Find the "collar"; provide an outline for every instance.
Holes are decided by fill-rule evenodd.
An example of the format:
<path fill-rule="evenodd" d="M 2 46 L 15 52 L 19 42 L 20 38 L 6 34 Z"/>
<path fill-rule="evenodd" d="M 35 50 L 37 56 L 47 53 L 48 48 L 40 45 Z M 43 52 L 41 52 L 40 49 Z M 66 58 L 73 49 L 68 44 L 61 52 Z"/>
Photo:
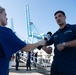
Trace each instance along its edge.
<path fill-rule="evenodd" d="M 69 27 L 70 24 L 66 24 L 64 28 L 63 29 L 59 29 L 58 32 L 60 32 Z"/>

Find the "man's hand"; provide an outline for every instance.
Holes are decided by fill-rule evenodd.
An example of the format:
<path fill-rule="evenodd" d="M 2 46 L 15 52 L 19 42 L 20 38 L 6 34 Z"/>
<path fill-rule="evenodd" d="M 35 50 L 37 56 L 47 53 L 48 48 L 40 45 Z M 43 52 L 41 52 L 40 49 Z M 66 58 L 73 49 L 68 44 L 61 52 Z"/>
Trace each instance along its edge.
<path fill-rule="evenodd" d="M 58 44 L 57 47 L 58 50 L 61 51 L 65 48 L 64 47 L 62 44 Z"/>
<path fill-rule="evenodd" d="M 51 54 L 52 52 L 52 47 L 45 48 L 47 47 L 45 46 L 42 48 L 46 53 Z"/>

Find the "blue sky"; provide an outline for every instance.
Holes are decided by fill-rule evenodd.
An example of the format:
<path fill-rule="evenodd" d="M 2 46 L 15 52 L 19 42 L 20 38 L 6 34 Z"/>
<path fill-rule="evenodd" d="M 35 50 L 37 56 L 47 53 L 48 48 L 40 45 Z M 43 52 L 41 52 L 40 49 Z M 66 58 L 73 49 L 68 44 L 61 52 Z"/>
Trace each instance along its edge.
<path fill-rule="evenodd" d="M 54 18 L 54 13 L 58 10 L 62 10 L 66 13 L 67 19 L 66 18 L 67 23 L 74 24 L 76 24 L 76 7 L 75 9 L 76 5 L 76 0 L 0 0 L 0 5 L 6 9 L 8 19 L 8 23 L 7 27 L 11 28 L 11 20 L 9 19 L 13 18 L 14 22 L 14 29 L 19 36 L 20 36 L 25 39 L 26 39 L 27 34 L 27 30 L 26 15 L 26 8 L 25 6 L 27 2 L 29 4 L 30 14 L 30 19 L 42 32 L 43 33 L 48 33 L 46 32 L 51 31 L 53 33 L 57 30 L 58 30 L 59 27 L 58 26 L 56 23 L 55 19 Z"/>

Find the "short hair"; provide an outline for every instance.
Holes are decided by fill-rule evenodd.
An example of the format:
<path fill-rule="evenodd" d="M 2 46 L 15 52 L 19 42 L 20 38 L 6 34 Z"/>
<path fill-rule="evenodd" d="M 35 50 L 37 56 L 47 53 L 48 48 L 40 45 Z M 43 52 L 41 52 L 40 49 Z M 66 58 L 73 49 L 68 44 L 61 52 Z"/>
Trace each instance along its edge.
<path fill-rule="evenodd" d="M 65 16 L 66 16 L 64 12 L 65 11 L 58 10 L 60 11 L 56 11 L 54 15 L 55 17 L 56 15 L 56 14 L 60 13 L 64 15 Z"/>
<path fill-rule="evenodd" d="M 2 13 L 5 9 L 4 8 L 0 6 L 0 13 Z"/>

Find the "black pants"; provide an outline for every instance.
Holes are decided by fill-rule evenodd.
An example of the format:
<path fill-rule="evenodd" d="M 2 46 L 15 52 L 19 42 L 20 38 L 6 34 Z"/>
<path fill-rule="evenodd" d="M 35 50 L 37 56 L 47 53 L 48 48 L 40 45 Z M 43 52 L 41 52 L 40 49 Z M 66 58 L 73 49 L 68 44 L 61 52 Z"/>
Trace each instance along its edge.
<path fill-rule="evenodd" d="M 18 70 L 19 65 L 19 61 L 16 61 L 16 70 Z"/>
<path fill-rule="evenodd" d="M 50 73 L 50 75 L 76 75 L 76 72 L 60 72 L 55 68 L 57 67 L 52 67 Z"/>
<path fill-rule="evenodd" d="M 26 65 L 28 71 L 28 67 L 30 71 L 31 69 L 31 64 L 30 60 L 27 60 L 27 64 Z"/>
<path fill-rule="evenodd" d="M 76 72 L 51 72 L 51 74 L 49 75 L 76 75 Z"/>

